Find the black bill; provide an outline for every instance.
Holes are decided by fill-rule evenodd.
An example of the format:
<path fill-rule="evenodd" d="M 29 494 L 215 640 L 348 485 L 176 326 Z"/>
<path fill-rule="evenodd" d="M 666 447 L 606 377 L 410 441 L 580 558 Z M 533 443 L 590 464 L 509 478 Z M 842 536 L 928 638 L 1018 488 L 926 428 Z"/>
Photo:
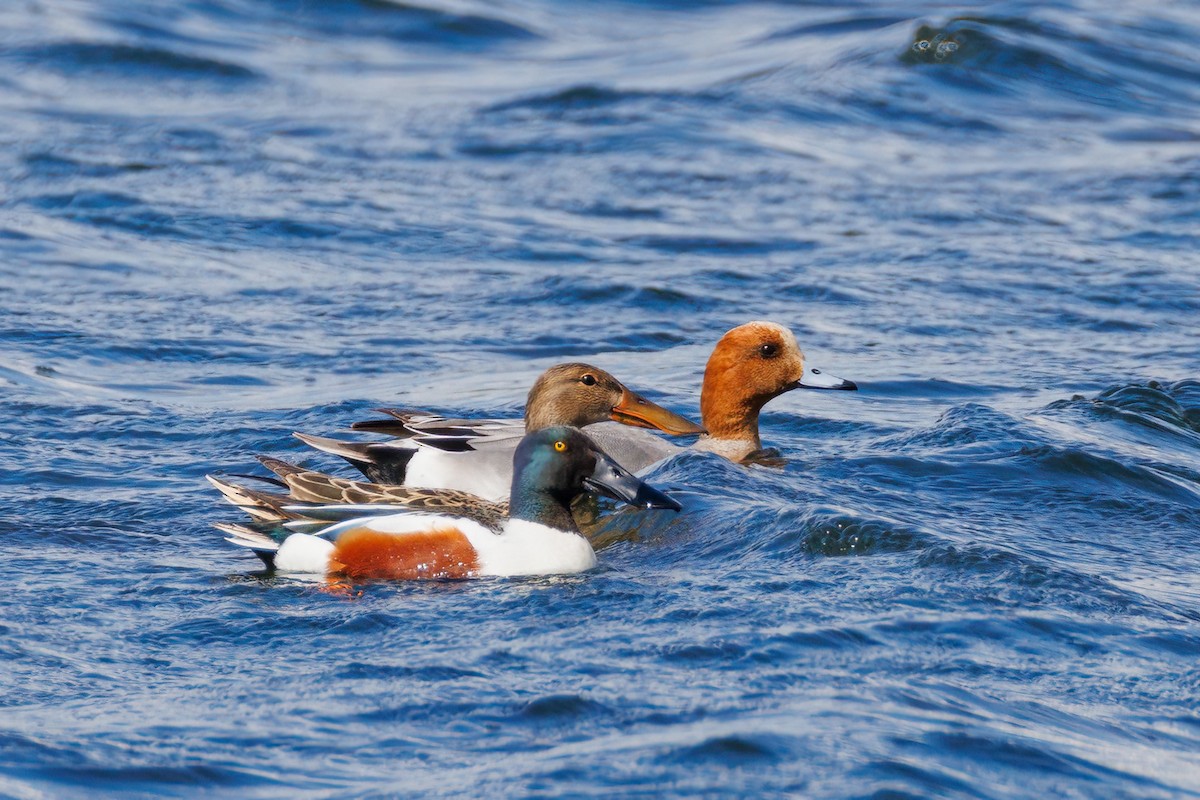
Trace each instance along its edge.
<path fill-rule="evenodd" d="M 675 500 L 636 477 L 600 451 L 594 450 L 596 465 L 592 475 L 584 479 L 584 484 L 589 490 L 636 507 L 645 508 L 670 509 L 679 512 L 683 507 Z"/>

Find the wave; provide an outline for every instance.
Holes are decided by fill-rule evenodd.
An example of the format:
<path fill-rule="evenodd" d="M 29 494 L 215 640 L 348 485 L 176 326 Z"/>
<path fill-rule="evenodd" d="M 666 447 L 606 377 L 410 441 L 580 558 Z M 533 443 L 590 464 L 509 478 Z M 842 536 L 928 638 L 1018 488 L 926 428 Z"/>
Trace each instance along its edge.
<path fill-rule="evenodd" d="M 29 67 L 59 72 L 75 78 L 98 80 L 111 79 L 152 81 L 173 78 L 214 80 L 224 84 L 257 81 L 263 77 L 254 70 L 233 62 L 189 54 L 159 47 L 117 43 L 103 43 L 84 41 L 68 41 L 50 44 L 23 47 L 0 51 L 0 59 L 12 60 Z"/>
<path fill-rule="evenodd" d="M 1147 112 L 1162 108 L 1162 103 L 1197 99 L 1200 72 L 1191 61 L 1177 58 L 1169 45 L 1165 48 L 1152 13 L 1125 22 L 1115 42 L 1107 31 L 1086 31 L 1069 21 L 1057 22 L 1053 13 L 1005 16 L 969 16 L 954 18 L 940 24 L 918 26 L 902 59 L 905 64 L 946 67 L 934 73 L 938 78 L 965 88 L 976 88 L 990 92 L 1017 93 L 1024 82 L 1058 96 L 1119 109 Z"/>
<path fill-rule="evenodd" d="M 262 19 L 264 12 L 261 6 L 240 6 L 235 13 L 255 19 L 258 24 L 280 24 L 322 36 L 365 38 L 380 38 L 438 48 L 475 50 L 515 42 L 536 40 L 542 38 L 533 24 L 521 21 L 511 12 L 505 14 L 503 8 L 478 6 L 476 11 L 464 11 L 456 4 L 416 4 L 387 0 L 325 0 L 316 4 L 298 0 L 272 0 L 264 5 L 273 20 Z"/>

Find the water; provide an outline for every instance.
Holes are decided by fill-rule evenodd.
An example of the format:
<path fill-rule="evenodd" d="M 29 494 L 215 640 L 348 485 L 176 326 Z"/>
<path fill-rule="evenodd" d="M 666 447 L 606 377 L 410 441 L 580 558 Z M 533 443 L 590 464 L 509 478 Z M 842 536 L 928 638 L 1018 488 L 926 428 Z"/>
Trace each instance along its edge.
<path fill-rule="evenodd" d="M 1200 327 L 1200 61 L 1200 13 L 1192 3 L 650 3 L 229 0 L 20 0 L 0 6 L 0 470 L 5 587 L 0 604 L 0 795 L 16 797 L 751 796 L 851 797 L 1200 797 Z M 860 393 L 792 393 L 767 406 L 762 433 L 787 464 L 744 468 L 698 454 L 656 468 L 651 477 L 685 502 L 683 515 L 617 512 L 597 533 L 601 568 L 573 578 L 366 586 L 349 598 L 267 575 L 209 526 L 231 516 L 201 478 L 208 471 L 250 472 L 260 451 L 341 471 L 290 437 L 292 429 L 331 434 L 383 403 L 475 414 L 515 414 L 534 376 L 558 360 L 591 360 L 671 408 L 695 415 L 704 359 L 723 330 L 759 317 L 791 325 L 813 364 L 860 383 Z"/>

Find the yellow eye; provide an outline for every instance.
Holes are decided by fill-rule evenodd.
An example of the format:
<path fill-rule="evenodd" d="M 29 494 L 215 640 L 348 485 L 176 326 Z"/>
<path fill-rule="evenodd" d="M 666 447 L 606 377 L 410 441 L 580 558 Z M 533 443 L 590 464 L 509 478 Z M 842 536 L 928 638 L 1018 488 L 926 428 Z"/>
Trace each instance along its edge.
<path fill-rule="evenodd" d="M 557 452 L 561 453 L 567 451 L 567 445 L 565 441 L 559 440 L 554 443 L 554 448 Z"/>

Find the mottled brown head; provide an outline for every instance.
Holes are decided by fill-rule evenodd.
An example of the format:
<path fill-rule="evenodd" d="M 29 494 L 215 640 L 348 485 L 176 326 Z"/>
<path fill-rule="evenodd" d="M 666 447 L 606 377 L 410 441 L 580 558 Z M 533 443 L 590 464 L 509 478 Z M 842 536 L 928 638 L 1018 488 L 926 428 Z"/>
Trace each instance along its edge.
<path fill-rule="evenodd" d="M 608 420 L 613 420 L 637 427 L 655 428 L 672 435 L 701 434 L 704 429 L 632 392 L 606 371 L 583 363 L 567 363 L 551 367 L 538 378 L 528 395 L 525 413 L 526 431 L 531 432 L 558 425 L 582 426 Z"/>

